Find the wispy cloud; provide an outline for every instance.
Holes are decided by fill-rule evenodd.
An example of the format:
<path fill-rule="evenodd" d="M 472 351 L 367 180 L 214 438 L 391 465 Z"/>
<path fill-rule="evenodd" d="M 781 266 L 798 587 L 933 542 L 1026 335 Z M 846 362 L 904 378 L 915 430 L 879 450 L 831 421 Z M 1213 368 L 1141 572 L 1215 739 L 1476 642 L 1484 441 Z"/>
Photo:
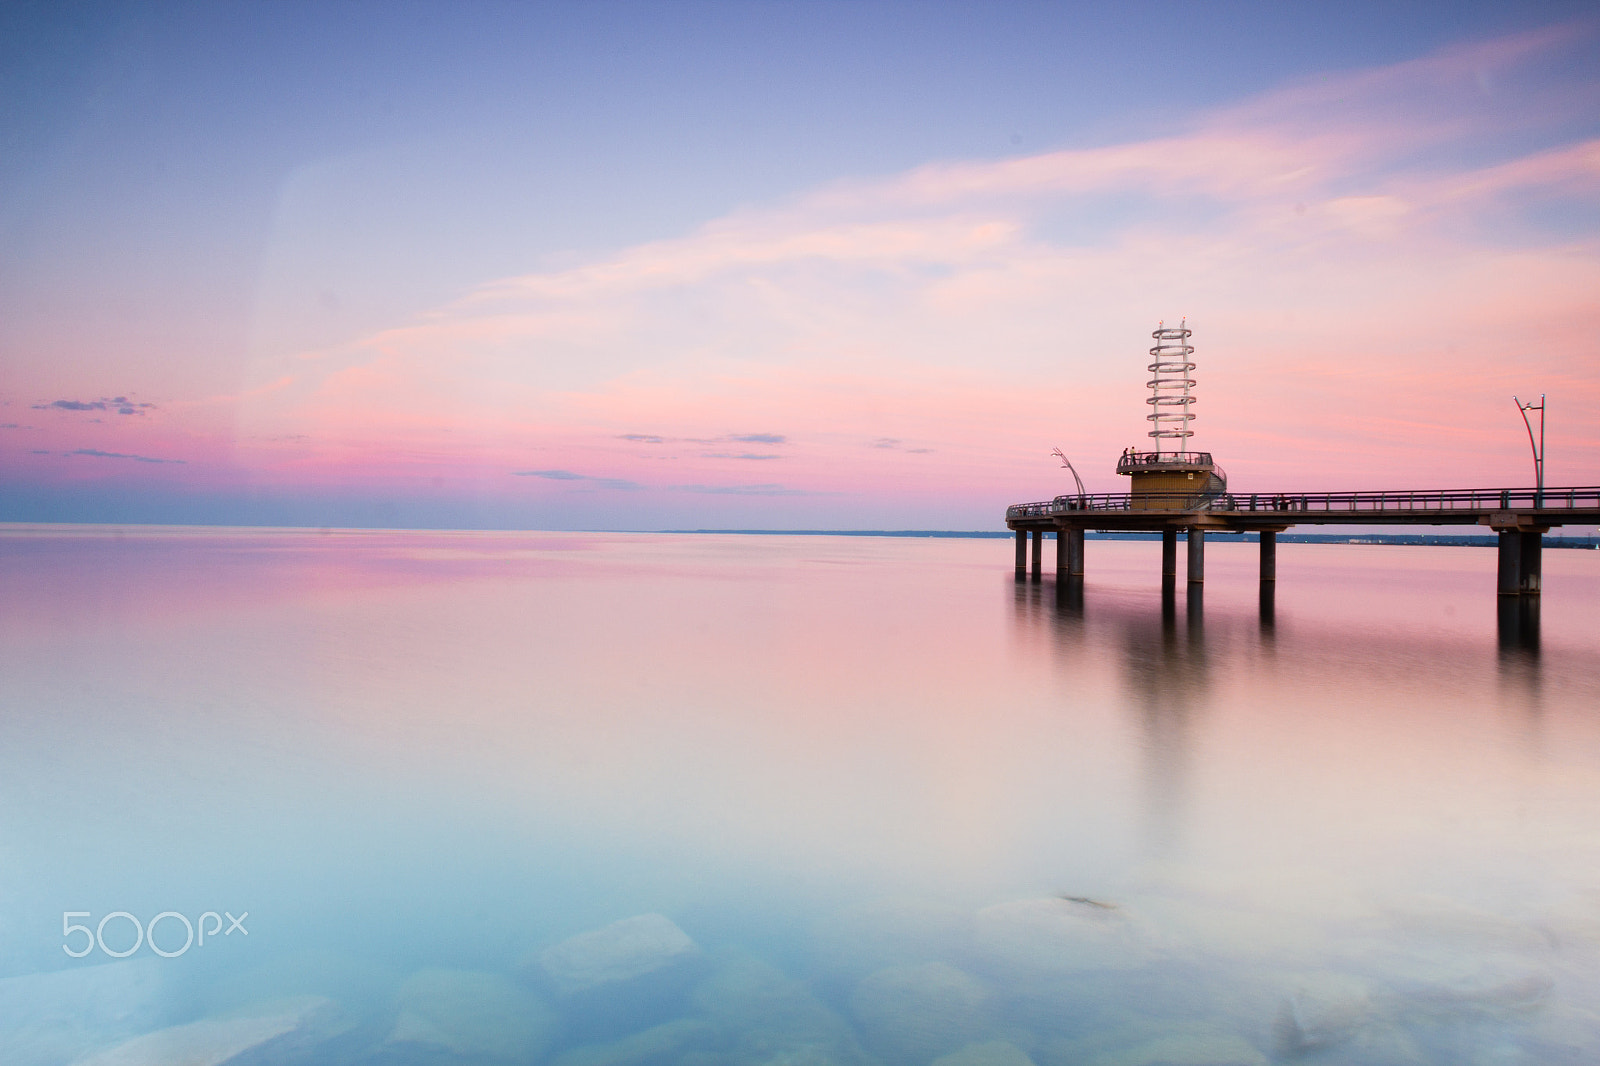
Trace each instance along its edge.
<path fill-rule="evenodd" d="M 604 488 L 628 491 L 641 490 L 643 486 L 630 480 L 587 475 L 561 469 L 514 471 L 513 476 L 532 477 L 565 482 L 586 482 Z"/>
<path fill-rule="evenodd" d="M 34 410 L 57 410 L 77 412 L 99 411 L 103 412 L 110 411 L 123 415 L 141 415 L 157 406 L 153 403 L 132 401 L 122 396 L 89 401 L 69 400 L 58 400 L 31 405 Z"/>
<path fill-rule="evenodd" d="M 528 476 L 554 480 L 573 481 L 588 480 L 587 476 L 564 470 L 556 469 L 527 471 L 514 471 L 513 476 Z"/>
<path fill-rule="evenodd" d="M 184 464 L 188 461 L 181 459 L 159 458 L 140 455 L 105 451 L 97 449 L 88 448 L 86 449 L 76 449 L 64 454 L 70 455 L 114 459 L 130 460 L 144 463 L 159 464 Z"/>
<path fill-rule="evenodd" d="M 673 438 L 666 438 L 652 435 L 632 434 L 623 435 L 619 438 L 650 443 L 678 442 L 705 445 L 731 443 L 760 443 L 774 445 L 788 444 L 788 438 L 782 434 L 732 434 L 710 437 L 689 436 Z"/>
<path fill-rule="evenodd" d="M 779 484 L 723 485 L 688 484 L 672 486 L 674 491 L 702 494 L 748 496 L 801 496 L 826 494 L 789 488 Z"/>

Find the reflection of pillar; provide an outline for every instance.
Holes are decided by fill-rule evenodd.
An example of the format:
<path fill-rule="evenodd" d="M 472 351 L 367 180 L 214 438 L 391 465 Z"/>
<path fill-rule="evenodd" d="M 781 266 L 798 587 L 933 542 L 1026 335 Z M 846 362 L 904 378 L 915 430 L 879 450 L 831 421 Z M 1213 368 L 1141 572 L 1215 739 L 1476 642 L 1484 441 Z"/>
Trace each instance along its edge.
<path fill-rule="evenodd" d="M 1032 578 L 1036 583 L 1042 579 L 1042 558 L 1043 530 L 1031 530 L 1032 544 L 1031 562 L 1032 570 Z"/>
<path fill-rule="evenodd" d="M 1189 584 L 1201 584 L 1204 579 L 1204 531 L 1196 527 L 1190 527 L 1187 534 L 1187 580 Z"/>
<path fill-rule="evenodd" d="M 1496 605 L 1499 647 L 1498 659 L 1500 688 L 1507 703 L 1517 708 L 1524 717 L 1525 740 L 1538 744 L 1544 706 L 1540 654 L 1540 610 L 1542 596 L 1498 596 Z"/>
<path fill-rule="evenodd" d="M 1073 528 L 1057 535 L 1066 537 L 1068 546 L 1068 572 L 1070 576 L 1081 578 L 1085 572 L 1085 530 L 1081 528 Z"/>
<path fill-rule="evenodd" d="M 1019 581 L 1025 579 L 1026 567 L 1027 531 L 1019 529 L 1015 534 L 1015 567 L 1016 577 Z"/>
<path fill-rule="evenodd" d="M 1540 598 L 1535 596 L 1500 596 L 1497 603 L 1497 624 L 1499 644 L 1502 652 L 1517 651 L 1538 653 L 1540 640 Z"/>
<path fill-rule="evenodd" d="M 1176 577 L 1176 541 L 1177 531 L 1172 528 L 1162 530 L 1162 572 L 1163 578 Z"/>
<path fill-rule="evenodd" d="M 1084 602 L 1084 583 L 1082 577 L 1058 576 L 1056 588 L 1058 607 L 1070 617 L 1081 618 L 1083 614 Z"/>
<path fill-rule="evenodd" d="M 1276 575 L 1276 531 L 1261 531 L 1260 536 L 1260 581 L 1264 584 L 1275 581 Z"/>
<path fill-rule="evenodd" d="M 1203 630 L 1191 616 L 1189 625 L 1181 631 L 1175 623 L 1173 597 L 1164 596 L 1160 631 L 1153 632 L 1144 617 L 1128 627 L 1125 665 L 1129 706 L 1140 708 L 1143 790 L 1142 833 L 1147 850 L 1157 856 L 1172 856 L 1182 847 L 1189 799 L 1194 725 L 1192 716 L 1204 705 L 1208 686 L 1207 656 Z M 1191 613 L 1200 588 L 1191 587 L 1189 599 Z"/>

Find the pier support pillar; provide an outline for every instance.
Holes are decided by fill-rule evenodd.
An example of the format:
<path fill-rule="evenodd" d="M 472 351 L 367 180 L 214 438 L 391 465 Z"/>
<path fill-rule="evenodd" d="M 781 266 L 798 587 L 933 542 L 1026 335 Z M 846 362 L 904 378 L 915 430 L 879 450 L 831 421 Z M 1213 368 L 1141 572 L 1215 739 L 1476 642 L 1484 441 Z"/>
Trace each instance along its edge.
<path fill-rule="evenodd" d="M 1192 527 L 1187 531 L 1187 580 L 1190 585 L 1202 584 L 1204 580 L 1204 542 L 1205 534 L 1203 529 Z"/>
<path fill-rule="evenodd" d="M 1058 528 L 1056 532 L 1056 547 L 1055 570 L 1058 582 L 1070 573 L 1069 542 L 1068 530 Z"/>
<path fill-rule="evenodd" d="M 1069 576 L 1076 578 L 1082 578 L 1085 572 L 1085 530 L 1080 527 L 1059 532 L 1057 536 L 1066 538 L 1067 548 L 1066 555 L 1068 563 L 1067 572 Z"/>
<path fill-rule="evenodd" d="M 1031 570 L 1032 580 L 1038 582 L 1042 580 L 1042 562 L 1043 530 L 1034 530 L 1030 532 L 1032 537 Z"/>
<path fill-rule="evenodd" d="M 1522 534 L 1521 559 L 1521 579 L 1519 583 L 1519 591 L 1524 595 L 1539 595 L 1542 588 L 1542 532 L 1527 532 Z"/>
<path fill-rule="evenodd" d="M 1499 533 L 1497 591 L 1500 596 L 1540 595 L 1542 582 L 1542 532 L 1530 532 L 1514 530 L 1503 530 Z"/>
<path fill-rule="evenodd" d="M 1260 536 L 1260 580 L 1263 584 L 1276 581 L 1276 531 L 1261 531 Z"/>
<path fill-rule="evenodd" d="M 1027 554 L 1027 541 L 1028 533 L 1024 530 L 1016 530 L 1015 535 L 1015 576 L 1018 581 L 1024 580 L 1026 576 Z"/>
<path fill-rule="evenodd" d="M 1176 578 L 1176 541 L 1177 531 L 1171 528 L 1162 530 L 1162 578 Z"/>

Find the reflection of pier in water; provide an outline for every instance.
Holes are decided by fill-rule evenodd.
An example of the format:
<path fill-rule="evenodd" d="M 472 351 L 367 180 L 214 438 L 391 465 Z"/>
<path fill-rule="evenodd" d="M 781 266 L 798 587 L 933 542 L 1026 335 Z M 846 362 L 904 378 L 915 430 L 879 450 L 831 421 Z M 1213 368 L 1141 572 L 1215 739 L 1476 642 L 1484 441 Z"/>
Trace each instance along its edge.
<path fill-rule="evenodd" d="M 1540 645 L 1540 566 L 1534 562 L 1533 589 L 1525 594 L 1506 590 L 1504 581 L 1496 603 L 1497 632 L 1503 656 L 1537 658 Z M 1057 551 L 1056 586 L 1058 606 L 1081 611 L 1084 594 L 1084 529 L 1055 532 Z M 1264 636 L 1270 636 L 1276 618 L 1276 547 L 1263 532 L 1258 600 L 1260 622 Z M 1192 546 L 1188 577 L 1184 585 L 1185 613 L 1196 628 L 1203 622 L 1204 568 L 1203 533 L 1190 533 L 1187 538 Z M 1167 617 L 1175 612 L 1178 583 L 1176 563 L 1176 529 L 1166 529 L 1162 537 L 1162 614 Z M 1024 582 L 1029 575 L 1024 563 L 1027 538 L 1032 538 L 1032 582 L 1042 582 L 1042 546 L 1046 530 L 1017 530 L 1017 582 Z M 1518 534 L 1514 537 L 1532 540 L 1533 549 L 1519 543 L 1518 551 L 1531 552 L 1535 561 L 1542 552 L 1538 545 L 1541 533 Z M 1504 580 L 1506 553 L 1503 538 L 1499 559 Z"/>
<path fill-rule="evenodd" d="M 1096 658 L 1115 661 L 1125 705 L 1141 751 L 1139 814 L 1145 847 L 1153 857 L 1175 857 L 1183 850 L 1188 808 L 1198 787 L 1194 764 L 1212 711 L 1238 699 L 1228 688 L 1248 677 L 1273 683 L 1282 673 L 1327 670 L 1346 677 L 1353 664 L 1369 664 L 1379 678 L 1412 679 L 1417 662 L 1438 663 L 1437 690 L 1458 689 L 1471 706 L 1485 712 L 1496 706 L 1520 719 L 1517 729 L 1535 742 L 1544 706 L 1538 639 L 1538 597 L 1501 597 L 1498 646 L 1425 634 L 1396 644 L 1393 631 L 1332 630 L 1310 634 L 1300 625 L 1285 629 L 1282 647 L 1272 588 L 1264 589 L 1254 611 L 1235 602 L 1207 616 L 1200 590 L 1191 586 L 1180 611 L 1175 581 L 1164 582 L 1157 611 L 1148 596 L 1121 589 L 1085 587 L 1084 578 L 1060 577 L 1053 583 L 1014 585 L 1017 619 L 1049 638 L 1053 654 L 1070 676 Z M 1497 687 L 1499 698 L 1482 696 Z"/>
<path fill-rule="evenodd" d="M 1158 614 L 1121 601 L 1086 602 L 1083 579 L 1063 578 L 1056 582 L 1051 596 L 1047 586 L 1018 586 L 1017 609 L 1052 633 L 1057 654 L 1070 660 L 1082 654 L 1089 644 L 1103 640 L 1115 648 L 1128 705 L 1137 712 L 1137 728 L 1143 761 L 1140 814 L 1147 849 L 1159 858 L 1175 854 L 1181 847 L 1197 718 L 1205 709 L 1212 683 L 1211 662 L 1200 596 L 1187 596 L 1184 612 L 1178 612 L 1176 589 L 1170 583 L 1163 591 Z M 1231 646 L 1236 639 L 1252 639 L 1229 622 L 1218 639 Z"/>

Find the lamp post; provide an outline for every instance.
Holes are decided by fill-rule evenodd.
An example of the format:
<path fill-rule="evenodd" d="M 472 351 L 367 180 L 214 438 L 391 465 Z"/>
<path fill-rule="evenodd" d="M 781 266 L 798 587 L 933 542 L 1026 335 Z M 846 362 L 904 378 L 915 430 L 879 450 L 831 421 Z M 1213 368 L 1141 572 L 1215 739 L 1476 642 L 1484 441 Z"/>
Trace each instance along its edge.
<path fill-rule="evenodd" d="M 1530 402 L 1524 403 L 1514 395 L 1514 400 L 1523 419 L 1527 430 L 1534 461 L 1536 478 L 1535 508 L 1543 506 L 1545 440 L 1545 394 L 1541 394 L 1538 404 Z M 1540 429 L 1536 444 L 1527 412 L 1537 410 L 1540 415 Z"/>
<path fill-rule="evenodd" d="M 1061 459 L 1063 466 L 1068 469 L 1071 473 L 1077 485 L 1081 506 L 1084 502 L 1085 492 L 1084 486 L 1077 472 L 1061 449 L 1057 448 L 1051 453 L 1055 456 Z"/>

